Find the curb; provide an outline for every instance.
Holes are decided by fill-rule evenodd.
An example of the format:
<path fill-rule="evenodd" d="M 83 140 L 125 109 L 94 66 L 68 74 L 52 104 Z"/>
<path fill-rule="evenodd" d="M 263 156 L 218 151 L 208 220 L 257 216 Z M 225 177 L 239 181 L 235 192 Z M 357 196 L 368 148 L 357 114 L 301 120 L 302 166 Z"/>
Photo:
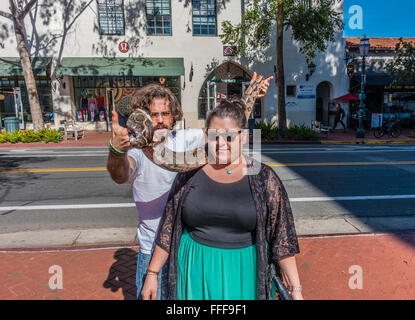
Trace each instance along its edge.
<path fill-rule="evenodd" d="M 83 144 L 69 143 L 67 144 L 55 143 L 53 144 L 0 144 L 0 148 L 55 148 L 76 147 L 108 147 L 108 143 L 102 144 L 97 143 L 93 144 Z"/>
<path fill-rule="evenodd" d="M 321 141 L 321 144 L 327 144 L 325 145 L 334 144 L 415 144 L 415 140 L 395 140 L 397 141 L 391 140 L 355 140 L 353 141 Z"/>
<path fill-rule="evenodd" d="M 134 247 L 138 246 L 137 235 L 137 228 L 125 227 L 123 228 L 75 229 L 26 231 L 0 234 L 0 251 L 37 251 L 83 249 L 87 250 L 98 249 L 103 249 L 111 247 Z M 358 218 L 353 216 L 342 216 L 344 217 L 326 218 L 322 217 L 310 218 L 295 218 L 296 232 L 299 239 L 309 238 L 324 237 L 361 236 L 411 232 L 415 232 L 415 216 L 362 217 Z"/>

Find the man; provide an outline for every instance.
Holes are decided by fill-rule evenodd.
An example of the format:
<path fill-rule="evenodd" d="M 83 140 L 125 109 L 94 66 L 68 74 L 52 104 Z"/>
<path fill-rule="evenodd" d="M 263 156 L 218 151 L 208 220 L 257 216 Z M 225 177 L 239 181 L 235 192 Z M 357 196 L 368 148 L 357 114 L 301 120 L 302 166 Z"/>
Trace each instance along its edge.
<path fill-rule="evenodd" d="M 110 151 L 107 164 L 107 168 L 112 178 L 116 183 L 121 184 L 130 181 L 136 206 L 139 213 L 139 222 L 137 234 L 140 249 L 138 254 L 136 283 L 137 289 L 137 298 L 141 300 L 141 291 L 154 247 L 155 238 L 161 217 L 164 211 L 170 189 L 177 173 L 166 170 L 156 165 L 148 159 L 140 149 L 131 148 L 127 129 L 118 124 L 118 114 L 112 111 L 112 137 L 110 142 L 117 152 Z M 170 90 L 158 84 L 151 84 L 140 89 L 139 93 L 132 103 L 146 110 L 151 118 L 156 137 L 165 135 L 166 131 L 173 128 L 176 122 L 182 119 L 182 111 L 176 98 Z M 200 129 L 187 129 L 178 131 L 175 138 L 175 151 L 184 151 L 193 149 L 200 145 L 205 138 L 204 131 Z M 158 276 L 159 284 L 157 299 L 164 299 L 166 291 L 167 271 L 164 267 Z M 269 81 L 274 77 L 269 77 L 262 88 L 260 96 L 264 96 L 269 86 Z"/>
<path fill-rule="evenodd" d="M 332 130 L 333 132 L 336 128 L 338 123 L 340 122 L 343 127 L 344 130 L 346 130 L 345 124 L 343 123 L 343 119 L 345 116 L 345 112 L 339 103 L 337 103 L 336 106 L 337 109 L 335 118 L 334 125 Z"/>

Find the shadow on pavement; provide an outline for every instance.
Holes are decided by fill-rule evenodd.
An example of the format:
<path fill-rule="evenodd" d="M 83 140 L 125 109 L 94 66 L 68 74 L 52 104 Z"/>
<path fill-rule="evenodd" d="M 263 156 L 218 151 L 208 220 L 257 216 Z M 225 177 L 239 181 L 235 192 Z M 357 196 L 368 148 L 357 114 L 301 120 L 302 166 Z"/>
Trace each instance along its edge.
<path fill-rule="evenodd" d="M 131 249 L 127 248 L 123 248 L 118 250 L 114 253 L 114 258 L 116 261 L 111 265 L 108 276 L 106 280 L 103 284 L 103 287 L 109 289 L 113 292 L 117 292 L 121 288 L 124 300 L 137 300 L 136 295 L 137 291 L 136 284 L 137 256 L 137 252 Z"/>
<path fill-rule="evenodd" d="M 336 197 L 373 196 L 388 196 L 411 195 L 415 193 L 415 169 L 413 165 L 397 165 L 381 165 L 341 166 L 329 165 L 307 166 L 291 166 L 284 168 L 275 167 L 274 169 L 283 181 L 286 189 L 297 190 L 296 196 L 302 197 L 301 191 L 306 192 L 310 189 L 319 190 L 318 196 Z M 293 206 L 302 212 L 308 212 L 308 217 L 319 216 L 323 219 L 330 216 L 335 216 L 339 218 L 352 217 L 376 232 L 383 232 L 391 229 L 383 223 L 380 224 L 371 218 L 408 217 L 414 217 L 413 199 L 365 200 L 343 201 L 335 199 L 331 203 L 321 202 L 313 205 L 309 202 L 296 202 Z M 310 152 L 293 154 L 276 153 L 267 155 L 272 163 L 322 163 L 361 162 L 410 161 L 413 150 L 406 153 L 387 152 L 378 154 L 372 153 L 315 153 Z M 395 237 L 413 247 L 413 242 L 408 241 L 407 237 L 400 235 L 401 232 L 394 232 Z M 306 181 L 307 187 L 303 188 Z M 293 207 L 294 217 L 296 213 Z M 334 214 L 334 210 L 339 214 Z M 290 198 L 294 197 L 291 193 Z"/>

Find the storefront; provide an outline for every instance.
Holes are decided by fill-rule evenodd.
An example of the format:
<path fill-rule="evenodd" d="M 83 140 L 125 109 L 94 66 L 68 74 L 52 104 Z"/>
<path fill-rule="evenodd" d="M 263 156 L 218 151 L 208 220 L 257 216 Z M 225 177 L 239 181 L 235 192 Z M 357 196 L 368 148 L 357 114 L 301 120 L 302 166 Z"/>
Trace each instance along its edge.
<path fill-rule="evenodd" d="M 29 123 L 32 122 L 30 107 L 27 95 L 27 91 L 21 65 L 20 58 L 0 58 L 0 119 L 10 116 L 16 116 L 23 117 L 19 122 Z M 51 58 L 32 58 L 32 69 L 35 76 L 36 85 L 39 97 L 41 109 L 44 116 L 45 121 L 51 117 L 47 116 L 52 113 L 53 109 L 51 83 L 49 76 L 47 75 L 51 60 Z M 23 114 L 20 113 L 23 109 Z"/>
<path fill-rule="evenodd" d="M 400 86 L 394 85 L 392 77 L 387 73 L 373 72 L 369 72 L 366 77 L 365 92 L 366 96 L 365 103 L 367 110 L 365 123 L 369 124 L 371 120 L 371 113 L 383 114 L 383 119 L 387 120 L 392 117 L 395 117 L 402 120 L 402 126 L 410 126 L 413 121 L 410 119 L 415 109 L 415 86 Z M 360 92 L 360 73 L 358 73 L 351 79 L 351 90 L 356 93 Z M 359 101 L 356 101 L 351 104 L 351 111 L 353 115 L 357 112 L 359 105 Z"/>
<path fill-rule="evenodd" d="M 72 78 L 73 90 L 72 98 L 73 100 L 73 113 L 76 121 L 80 122 L 111 121 L 111 109 L 124 114 L 129 107 L 131 100 L 137 89 L 149 83 L 158 83 L 167 87 L 175 93 L 180 103 L 181 100 L 181 91 L 180 76 L 184 74 L 183 58 L 64 58 L 56 70 L 57 77 L 62 77 L 66 76 Z"/>
<path fill-rule="evenodd" d="M 251 79 L 251 75 L 238 64 L 232 61 L 228 61 L 219 66 L 214 70 L 210 74 L 205 81 L 200 91 L 198 101 L 198 120 L 206 119 L 206 114 L 217 106 L 222 99 L 226 99 L 241 98 Z M 252 115 L 253 118 L 262 118 L 262 100 L 257 98 Z"/>

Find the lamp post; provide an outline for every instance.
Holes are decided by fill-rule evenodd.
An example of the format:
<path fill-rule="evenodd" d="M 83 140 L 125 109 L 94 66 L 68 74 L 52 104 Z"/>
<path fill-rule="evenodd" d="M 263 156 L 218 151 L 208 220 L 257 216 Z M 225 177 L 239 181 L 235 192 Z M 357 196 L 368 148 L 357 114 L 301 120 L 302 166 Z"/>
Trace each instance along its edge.
<path fill-rule="evenodd" d="M 360 41 L 359 47 L 360 53 L 362 57 L 362 62 L 361 87 L 361 91 L 359 95 L 360 102 L 358 114 L 359 120 L 359 127 L 357 131 L 356 138 L 362 139 L 365 137 L 365 133 L 363 123 L 363 118 L 365 111 L 365 106 L 364 101 L 366 97 L 364 89 L 364 86 L 366 82 L 366 72 L 365 68 L 366 58 L 368 56 L 370 47 L 370 40 L 364 36 Z"/>
<path fill-rule="evenodd" d="M 316 65 L 311 61 L 312 62 L 309 62 L 307 66 L 308 68 L 308 74 L 306 74 L 306 81 L 308 81 L 311 76 L 312 76 L 316 69 Z"/>

